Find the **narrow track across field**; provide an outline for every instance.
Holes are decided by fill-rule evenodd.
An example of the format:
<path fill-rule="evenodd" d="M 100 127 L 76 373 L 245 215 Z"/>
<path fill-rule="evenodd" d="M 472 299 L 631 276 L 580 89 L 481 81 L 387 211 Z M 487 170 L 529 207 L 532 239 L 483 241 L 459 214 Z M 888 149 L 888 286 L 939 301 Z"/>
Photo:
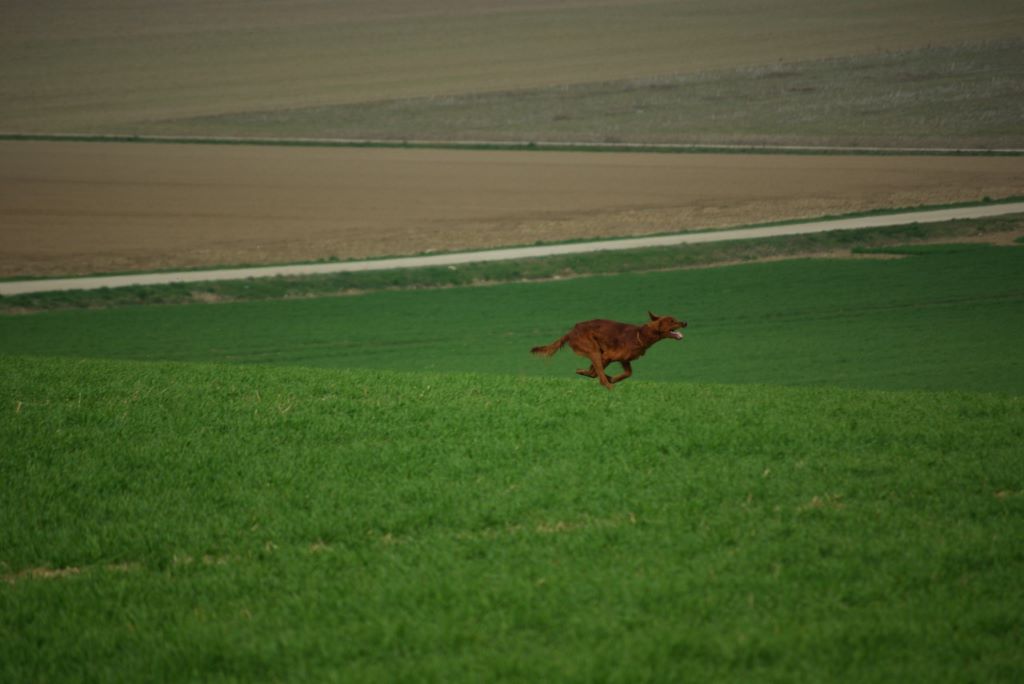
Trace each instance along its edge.
<path fill-rule="evenodd" d="M 771 226 L 682 233 L 658 236 L 533 246 L 331 263 L 319 263 L 193 271 L 168 272 L 0 282 L 0 296 L 58 291 L 81 290 L 190 282 L 199 282 L 283 276 L 298 276 L 350 272 L 444 266 L 457 266 L 461 264 L 530 258 L 600 251 L 609 251 L 803 234 L 979 218 L 1024 212 L 1024 201 L 963 207 L 876 215 Z"/>

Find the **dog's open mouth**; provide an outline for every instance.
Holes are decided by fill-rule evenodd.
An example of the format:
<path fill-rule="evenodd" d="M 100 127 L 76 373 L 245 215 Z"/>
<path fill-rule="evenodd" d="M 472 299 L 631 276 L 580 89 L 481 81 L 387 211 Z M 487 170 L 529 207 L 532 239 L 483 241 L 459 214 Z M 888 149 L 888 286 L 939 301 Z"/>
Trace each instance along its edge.
<path fill-rule="evenodd" d="M 676 331 L 669 331 L 669 335 L 674 339 L 678 340 L 682 340 L 684 336 L 684 334 L 680 332 Z"/>

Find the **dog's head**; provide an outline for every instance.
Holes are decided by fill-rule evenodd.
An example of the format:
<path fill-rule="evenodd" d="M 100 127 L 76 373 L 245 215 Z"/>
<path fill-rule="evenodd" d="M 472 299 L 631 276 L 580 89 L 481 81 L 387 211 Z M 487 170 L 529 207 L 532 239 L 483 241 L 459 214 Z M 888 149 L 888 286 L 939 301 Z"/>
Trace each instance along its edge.
<path fill-rule="evenodd" d="M 670 338 L 677 340 L 682 340 L 684 336 L 679 330 L 688 326 L 687 322 L 679 320 L 671 316 L 658 316 L 648 311 L 651 321 L 646 325 L 650 328 L 658 332 L 662 339 Z"/>

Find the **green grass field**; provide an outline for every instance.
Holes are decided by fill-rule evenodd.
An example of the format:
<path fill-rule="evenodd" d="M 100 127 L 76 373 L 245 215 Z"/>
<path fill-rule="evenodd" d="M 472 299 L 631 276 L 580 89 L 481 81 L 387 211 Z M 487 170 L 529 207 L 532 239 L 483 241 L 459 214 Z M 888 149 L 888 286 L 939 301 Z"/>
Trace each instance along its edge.
<path fill-rule="evenodd" d="M 842 680 L 1014 681 L 1024 671 L 1020 534 L 1024 495 L 1019 446 L 1024 435 L 1022 399 L 983 394 L 858 391 L 827 388 L 628 383 L 611 393 L 576 380 L 461 374 L 10 358 L 3 362 L 4 505 L 0 509 L 3 581 L 0 585 L 0 675 L 6 681 L 74 679 L 432 681 Z"/>
<path fill-rule="evenodd" d="M 474 288 L 389 292 L 320 299 L 63 311 L 0 318 L 0 577 L 0 681 L 105 680 L 600 681 L 1017 681 L 1024 672 L 1024 477 L 1020 446 L 1024 441 L 1023 248 L 956 245 L 905 247 L 906 259 L 879 261 L 796 261 Z M 639 321 L 647 308 L 690 319 L 685 341 L 659 343 L 611 393 L 571 372 L 580 363 L 565 351 L 548 362 L 529 357 L 528 347 L 555 339 L 575 320 L 597 315 Z"/>
<path fill-rule="evenodd" d="M 386 291 L 351 297 L 63 311 L 0 318 L 0 353 L 388 369 L 408 371 L 483 372 L 517 375 L 569 376 L 581 361 L 566 351 L 547 362 L 530 357 L 526 350 L 559 337 L 576 321 L 599 317 L 640 322 L 649 310 L 690 320 L 690 335 L 682 344 L 661 343 L 636 365 L 635 378 L 665 381 L 839 385 L 868 388 L 1024 392 L 1024 359 L 1015 351 L 1024 326 L 1024 248 L 977 245 L 907 247 L 916 255 L 898 260 L 793 260 L 710 269 L 620 274 L 560 281 L 418 291 Z"/>

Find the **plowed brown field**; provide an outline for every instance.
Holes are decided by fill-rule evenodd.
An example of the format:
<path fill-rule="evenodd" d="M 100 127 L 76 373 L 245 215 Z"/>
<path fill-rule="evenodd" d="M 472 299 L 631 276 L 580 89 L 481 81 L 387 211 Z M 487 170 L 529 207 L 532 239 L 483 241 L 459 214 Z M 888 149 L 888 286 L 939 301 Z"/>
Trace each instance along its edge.
<path fill-rule="evenodd" d="M 159 132 L 162 124 L 185 120 L 189 134 L 204 135 L 205 122 L 189 122 L 190 117 L 290 110 L 319 106 L 537 88 L 733 68 L 1020 37 L 1024 11 L 1010 0 L 890 0 L 865 4 L 862 0 L 689 0 L 680 3 L 661 0 L 391 0 L 324 0 L 241 2 L 237 0 L 81 0 L 66 2 L 22 0 L 4 3 L 0 34 L 0 130 L 14 132 Z M 404 136 L 415 137 L 419 128 L 399 125 Z"/>
<path fill-rule="evenodd" d="M 582 238 L 636 235 L 908 206 L 1024 195 L 1024 157 L 730 155 L 465 151 L 43 142 L 1 142 L 0 147 L 0 277 L 57 275 L 354 258 L 500 246 Z"/>

